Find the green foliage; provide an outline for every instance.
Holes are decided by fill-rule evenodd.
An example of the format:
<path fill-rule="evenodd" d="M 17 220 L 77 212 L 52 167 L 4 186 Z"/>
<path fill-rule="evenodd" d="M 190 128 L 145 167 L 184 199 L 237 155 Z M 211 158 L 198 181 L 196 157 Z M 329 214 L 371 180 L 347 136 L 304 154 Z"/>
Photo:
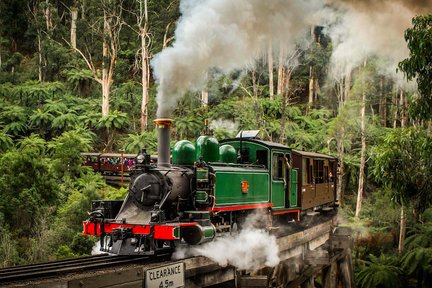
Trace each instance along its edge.
<path fill-rule="evenodd" d="M 61 243 L 71 243 L 76 232 L 82 230 L 82 221 L 87 218 L 87 213 L 91 208 L 91 201 L 95 199 L 101 199 L 98 187 L 100 184 L 98 180 L 94 181 L 88 182 L 85 187 L 76 187 L 70 193 L 65 203 L 58 211 L 58 216 L 55 220 L 55 224 L 58 229 L 58 233 Z"/>
<path fill-rule="evenodd" d="M 195 115 L 190 115 L 192 116 L 182 117 L 178 117 L 175 121 L 175 123 L 176 131 L 179 137 L 179 139 L 192 139 L 197 137 L 200 133 L 203 130 L 204 126 L 203 120 L 199 118 Z"/>
<path fill-rule="evenodd" d="M 88 138 L 82 136 L 79 131 L 75 130 L 70 130 L 72 131 L 65 132 L 61 135 L 53 139 L 47 146 L 52 150 L 52 165 L 55 172 L 59 177 L 65 176 L 67 175 L 73 177 L 78 176 L 81 169 L 81 161 L 80 153 L 92 150 L 91 149 L 91 140 Z"/>
<path fill-rule="evenodd" d="M 372 172 L 376 179 L 393 191 L 393 200 L 400 204 L 405 203 L 412 203 L 415 209 L 421 213 L 430 205 L 432 200 L 430 192 L 432 189 L 432 158 L 432 137 L 422 130 L 415 128 L 401 128 L 397 129 L 393 129 L 384 137 L 383 142 L 372 150 L 372 157 L 374 161 Z"/>
<path fill-rule="evenodd" d="M 0 189 L 1 193 L 0 202 L 0 210 L 4 216 L 5 221 L 16 234 L 30 234 L 32 225 L 34 224 L 35 215 L 44 207 L 56 204 L 59 198 L 55 181 L 50 168 L 50 163 L 45 157 L 43 153 L 39 153 L 37 149 L 27 149 L 29 145 L 25 145 L 19 150 L 12 150 L 0 156 Z"/>
<path fill-rule="evenodd" d="M 14 145 L 12 138 L 7 134 L 3 132 L 0 132 L 0 152 L 4 152 L 12 148 Z"/>
<path fill-rule="evenodd" d="M 409 57 L 399 63 L 399 69 L 404 73 L 408 80 L 416 79 L 418 86 L 419 96 L 415 102 L 414 110 L 416 113 L 412 116 L 428 119 L 432 119 L 432 85 L 430 79 L 432 79 L 432 15 L 420 15 L 413 18 L 412 21 L 413 27 L 409 28 L 405 31 L 405 39 L 407 42 L 410 53 Z"/>
<path fill-rule="evenodd" d="M 139 134 L 128 134 L 128 137 L 124 146 L 123 146 L 126 152 L 129 153 L 138 153 L 142 148 L 146 148 L 147 149 L 147 153 L 154 154 L 156 153 L 157 149 L 157 135 L 156 130 L 155 130 L 147 132 L 143 132 Z"/>
<path fill-rule="evenodd" d="M 125 128 L 127 127 L 129 123 L 128 118 L 126 113 L 115 110 L 115 111 L 111 112 L 108 116 L 100 118 L 97 125 L 98 128 L 116 129 L 120 129 Z"/>
<path fill-rule="evenodd" d="M 0 227 L 0 268 L 8 267 L 14 265 L 19 264 L 19 257 L 18 252 L 16 248 L 16 242 L 13 237 L 13 236 L 7 228 L 7 227 L 2 226 L 4 227 Z"/>
<path fill-rule="evenodd" d="M 400 282 L 399 277 L 402 273 L 402 270 L 398 266 L 398 259 L 394 257 L 390 256 L 386 256 L 383 254 L 378 257 L 369 254 L 369 261 L 364 261 L 364 266 L 362 266 L 360 271 L 357 275 L 356 280 L 358 287 L 363 288 L 376 287 L 385 288 L 389 288 L 402 287 L 402 283 Z"/>
<path fill-rule="evenodd" d="M 416 225 L 411 233 L 412 233 L 406 240 L 405 244 L 406 252 L 402 259 L 402 268 L 410 275 L 416 278 L 418 287 L 430 287 L 432 284 L 432 222 L 427 222 L 425 223 Z"/>
<path fill-rule="evenodd" d="M 70 247 L 73 253 L 77 255 L 87 255 L 91 254 L 93 246 L 94 246 L 98 238 L 94 237 L 90 237 L 82 235 L 82 233 L 76 233 L 74 236 Z"/>

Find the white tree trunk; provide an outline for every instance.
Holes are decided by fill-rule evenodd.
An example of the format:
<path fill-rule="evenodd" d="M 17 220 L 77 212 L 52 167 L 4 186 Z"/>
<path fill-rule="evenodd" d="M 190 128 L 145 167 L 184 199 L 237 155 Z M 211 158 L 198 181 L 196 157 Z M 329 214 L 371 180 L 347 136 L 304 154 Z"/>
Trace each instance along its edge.
<path fill-rule="evenodd" d="M 404 209 L 404 205 L 403 202 L 401 207 L 400 222 L 400 228 L 399 237 L 398 250 L 399 254 L 402 254 L 404 249 L 405 238 L 406 232 L 406 214 Z M 406 116 L 406 97 L 404 97 L 404 94 L 402 89 L 400 92 L 400 104 L 402 108 L 401 113 L 401 127 L 405 129 L 407 121 Z"/>
<path fill-rule="evenodd" d="M 77 28 L 76 23 L 78 16 L 78 10 L 76 7 L 72 7 L 71 10 L 71 34 L 70 38 L 71 46 L 74 50 L 77 48 L 77 37 L 76 32 Z"/>
<path fill-rule="evenodd" d="M 102 117 L 104 117 L 108 116 L 109 112 L 110 84 L 109 74 L 108 67 L 109 69 L 108 60 L 109 56 L 108 49 L 107 36 L 105 36 L 103 42 L 103 49 L 102 72 L 102 77 L 101 81 L 102 89 Z M 105 35 L 108 35 L 108 31 L 109 27 L 108 20 L 105 12 L 104 15 L 104 27 Z"/>
<path fill-rule="evenodd" d="M 404 249 L 405 236 L 406 232 L 406 217 L 404 209 L 404 205 L 402 203 L 400 218 L 400 232 L 399 237 L 398 250 L 399 254 L 402 254 Z"/>
<path fill-rule="evenodd" d="M 362 205 L 362 201 L 364 190 L 364 173 L 366 157 L 366 126 L 365 121 L 366 123 L 365 114 L 366 98 L 365 85 L 365 81 L 364 77 L 366 65 L 366 61 L 365 60 L 362 75 L 362 89 L 361 116 L 361 155 L 360 166 L 359 179 L 359 183 L 356 208 L 355 217 L 359 217 L 361 211 Z"/>
<path fill-rule="evenodd" d="M 309 85 L 308 102 L 308 106 L 310 109 L 313 105 L 314 99 L 314 83 L 313 68 L 311 65 L 309 68 L 310 72 L 309 77 Z"/>
<path fill-rule="evenodd" d="M 42 45 L 41 32 L 42 31 L 38 30 L 38 37 L 37 35 L 38 43 L 38 79 L 41 83 L 43 80 L 43 73 L 42 68 L 43 64 L 42 51 Z"/>
<path fill-rule="evenodd" d="M 282 95 L 283 91 L 284 82 L 284 68 L 285 56 L 284 49 L 282 45 L 280 45 L 279 50 L 278 69 L 278 76 L 277 91 L 277 95 Z"/>
<path fill-rule="evenodd" d="M 273 54 L 272 43 L 270 39 L 268 50 L 268 61 L 269 79 L 269 91 L 270 99 L 273 99 L 274 95 L 274 91 L 273 66 Z"/>
<path fill-rule="evenodd" d="M 147 32 L 143 30 L 140 35 L 141 39 L 141 60 L 142 80 L 141 78 L 142 86 L 142 93 L 141 116 L 140 122 L 141 126 L 141 132 L 146 131 L 148 126 L 148 104 L 149 100 L 148 87 L 149 87 L 148 82 L 148 59 L 146 37 Z"/>
<path fill-rule="evenodd" d="M 346 75 L 345 76 L 345 85 L 344 98 L 344 102 L 346 102 L 350 100 L 350 96 L 351 82 L 351 71 L 348 71 Z"/>

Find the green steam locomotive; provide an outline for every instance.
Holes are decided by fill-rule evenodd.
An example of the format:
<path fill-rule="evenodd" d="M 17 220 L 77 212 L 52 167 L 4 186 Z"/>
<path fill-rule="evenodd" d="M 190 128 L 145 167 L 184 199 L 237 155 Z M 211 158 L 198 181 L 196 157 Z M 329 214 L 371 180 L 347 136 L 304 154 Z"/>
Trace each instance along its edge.
<path fill-rule="evenodd" d="M 182 241 L 194 246 L 213 240 L 217 234 L 238 229 L 249 215 L 258 210 L 265 214 L 263 227 L 270 227 L 275 219 L 279 223 L 298 221 L 307 214 L 334 210 L 336 206 L 336 179 L 337 159 L 327 155 L 311 152 L 297 151 L 280 144 L 256 139 L 257 131 L 242 131 L 236 138 L 219 141 L 209 136 L 200 136 L 194 144 L 186 140 L 178 141 L 172 149 L 172 158 L 169 144 L 171 119 L 163 119 L 155 120 L 158 130 L 158 163 L 152 163 L 151 158 L 144 149 L 137 155 L 135 169 L 132 174 L 128 193 L 124 201 L 94 201 L 90 218 L 83 222 L 85 235 L 95 235 L 100 237 L 101 251 L 124 255 L 152 255 L 173 250 Z"/>

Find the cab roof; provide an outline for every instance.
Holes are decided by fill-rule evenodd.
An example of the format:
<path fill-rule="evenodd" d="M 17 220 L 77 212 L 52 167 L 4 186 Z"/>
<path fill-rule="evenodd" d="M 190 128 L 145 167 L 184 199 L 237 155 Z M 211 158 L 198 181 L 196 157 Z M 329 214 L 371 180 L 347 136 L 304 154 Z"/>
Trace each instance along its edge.
<path fill-rule="evenodd" d="M 288 150 L 292 150 L 291 148 L 282 144 L 277 143 L 268 141 L 266 141 L 254 138 L 228 138 L 230 139 L 225 139 L 218 142 L 221 144 L 229 142 L 240 142 L 240 140 L 243 142 L 248 142 L 260 144 L 266 147 L 271 148 L 281 149 Z"/>
<path fill-rule="evenodd" d="M 292 150 L 293 155 L 294 154 L 297 154 L 301 156 L 309 157 L 314 158 L 318 158 L 333 159 L 337 159 L 336 157 L 328 155 L 315 152 L 309 152 L 297 150 Z"/>

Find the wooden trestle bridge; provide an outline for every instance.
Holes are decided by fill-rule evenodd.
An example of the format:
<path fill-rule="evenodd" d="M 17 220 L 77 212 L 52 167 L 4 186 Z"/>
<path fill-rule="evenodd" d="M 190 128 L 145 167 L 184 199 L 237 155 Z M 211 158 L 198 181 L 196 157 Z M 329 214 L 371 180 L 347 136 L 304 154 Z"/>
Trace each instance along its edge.
<path fill-rule="evenodd" d="M 2 280 L 2 275 L 14 275 L 0 268 L 0 286 L 15 287 L 61 288 L 84 287 L 92 288 L 107 287 L 117 288 L 134 287 L 165 287 L 169 288 L 178 287 L 299 287 L 304 288 L 315 287 L 315 281 L 320 278 L 321 287 L 327 288 L 346 287 L 354 287 L 351 253 L 352 241 L 350 228 L 338 227 L 334 216 L 334 218 L 292 234 L 280 237 L 277 240 L 281 262 L 274 268 L 263 267 L 253 273 L 239 270 L 232 266 L 222 267 L 205 257 L 197 257 L 189 258 L 178 261 L 167 261 L 167 258 L 156 261 L 137 261 L 135 257 L 132 262 L 118 262 L 114 265 L 106 265 L 98 268 L 94 263 L 91 269 L 78 265 L 72 273 L 65 270 L 66 262 L 59 264 L 60 272 L 45 273 L 45 275 L 32 277 L 29 272 L 32 268 L 28 265 L 28 269 L 18 269 L 26 272 L 27 277 L 20 277 L 17 271 L 15 279 Z M 165 274 L 177 273 L 181 267 L 181 274 L 177 275 L 177 279 L 166 280 L 158 282 L 152 281 L 161 277 Z M 42 270 L 42 266 L 32 271 Z"/>

